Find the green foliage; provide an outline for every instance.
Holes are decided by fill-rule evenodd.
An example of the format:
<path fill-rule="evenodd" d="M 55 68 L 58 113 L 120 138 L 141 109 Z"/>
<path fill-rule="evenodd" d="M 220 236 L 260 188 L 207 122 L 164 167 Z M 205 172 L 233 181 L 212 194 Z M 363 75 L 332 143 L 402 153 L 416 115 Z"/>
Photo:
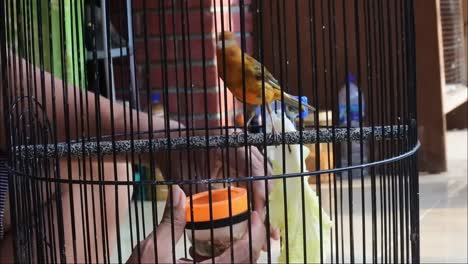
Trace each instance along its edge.
<path fill-rule="evenodd" d="M 37 66 L 43 65 L 45 70 L 52 73 L 56 77 L 60 79 L 66 79 L 67 83 L 80 87 L 85 87 L 85 67 L 84 26 L 83 0 L 51 0 L 49 6 L 49 1 L 22 1 L 8 0 L 8 6 L 9 18 L 7 22 L 9 31 L 8 41 L 13 51 Z"/>

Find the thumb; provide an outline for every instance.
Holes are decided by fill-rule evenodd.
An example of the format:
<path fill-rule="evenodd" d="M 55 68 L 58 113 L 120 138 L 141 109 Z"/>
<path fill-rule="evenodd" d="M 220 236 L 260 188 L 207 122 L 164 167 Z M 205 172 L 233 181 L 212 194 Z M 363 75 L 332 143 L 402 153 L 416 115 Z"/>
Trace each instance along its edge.
<path fill-rule="evenodd" d="M 185 214 L 186 198 L 185 194 L 179 186 L 173 184 L 172 188 L 172 192 L 168 195 L 165 209 L 162 220 L 156 231 L 158 241 L 161 240 L 161 245 L 165 240 L 167 244 L 167 239 L 170 238 L 174 239 L 174 241 L 178 241 L 184 232 L 185 227 L 186 223 Z M 172 237 L 172 229 L 173 231 L 174 237 Z"/>

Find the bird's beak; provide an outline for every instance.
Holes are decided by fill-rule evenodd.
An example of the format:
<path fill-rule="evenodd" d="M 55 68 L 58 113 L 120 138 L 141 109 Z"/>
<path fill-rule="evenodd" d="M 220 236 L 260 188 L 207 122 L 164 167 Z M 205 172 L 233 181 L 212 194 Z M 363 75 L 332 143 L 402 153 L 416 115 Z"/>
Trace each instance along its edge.
<path fill-rule="evenodd" d="M 233 46 L 235 46 L 237 44 L 235 40 L 231 39 L 226 39 L 224 40 L 219 40 L 217 43 L 217 48 L 219 49 L 223 49 L 223 41 L 224 43 L 224 47 L 227 48 Z"/>
<path fill-rule="evenodd" d="M 222 49 L 223 47 L 223 41 L 221 40 L 220 39 L 217 43 L 217 47 L 218 49 Z"/>

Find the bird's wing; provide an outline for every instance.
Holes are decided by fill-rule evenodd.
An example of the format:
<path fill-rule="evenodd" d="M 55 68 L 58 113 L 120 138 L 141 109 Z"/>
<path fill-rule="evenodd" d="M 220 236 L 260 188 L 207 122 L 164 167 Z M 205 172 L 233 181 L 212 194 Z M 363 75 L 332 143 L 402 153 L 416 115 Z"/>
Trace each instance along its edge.
<path fill-rule="evenodd" d="M 246 71 L 250 71 L 250 74 L 254 75 L 258 81 L 262 81 L 262 64 L 250 56 L 246 55 L 246 65 L 249 65 L 249 67 L 246 67 Z M 281 88 L 279 83 L 268 70 L 264 67 L 263 69 L 264 73 L 264 78 L 265 82 L 269 84 L 273 88 L 281 92 Z M 290 95 L 284 92 L 284 100 L 283 102 L 293 107 L 297 107 L 298 103 L 298 99 L 297 99 Z M 306 103 L 302 103 L 303 107 L 306 107 L 313 111 L 316 111 L 314 107 Z"/>
<path fill-rule="evenodd" d="M 261 81 L 263 80 L 262 75 L 262 64 L 260 63 L 252 57 L 251 56 L 247 56 L 245 57 L 246 63 L 246 65 L 250 65 L 247 70 L 251 72 L 251 74 L 255 76 L 257 80 Z M 273 87 L 279 90 L 281 90 L 280 84 L 279 83 L 267 69 L 266 67 L 263 67 L 263 72 L 264 80 Z"/>

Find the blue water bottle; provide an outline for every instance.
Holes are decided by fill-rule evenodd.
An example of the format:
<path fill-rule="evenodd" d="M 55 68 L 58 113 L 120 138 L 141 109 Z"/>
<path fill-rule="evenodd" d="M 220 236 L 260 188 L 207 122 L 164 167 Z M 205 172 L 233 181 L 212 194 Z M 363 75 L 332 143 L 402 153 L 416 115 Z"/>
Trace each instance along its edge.
<path fill-rule="evenodd" d="M 362 110 L 360 114 L 359 109 L 359 89 L 356 83 L 355 76 L 350 72 L 347 79 L 347 83 L 349 87 L 349 101 L 350 127 L 360 127 L 360 119 L 364 120 L 365 114 L 365 107 L 364 96 L 361 103 Z M 351 156 L 352 162 L 348 164 L 348 145 L 346 141 L 341 143 L 341 167 L 361 164 L 361 146 L 359 140 L 351 142 Z M 346 129 L 348 120 L 347 115 L 347 85 L 344 83 L 339 92 L 339 126 Z M 368 153 L 367 146 L 363 140 L 363 153 L 362 164 L 367 163 L 368 159 L 367 160 Z M 356 170 L 353 170 L 353 177 L 360 176 L 360 169 Z M 342 175 L 347 177 L 348 171 L 344 171 Z M 362 172 L 367 176 L 367 168 Z"/>

